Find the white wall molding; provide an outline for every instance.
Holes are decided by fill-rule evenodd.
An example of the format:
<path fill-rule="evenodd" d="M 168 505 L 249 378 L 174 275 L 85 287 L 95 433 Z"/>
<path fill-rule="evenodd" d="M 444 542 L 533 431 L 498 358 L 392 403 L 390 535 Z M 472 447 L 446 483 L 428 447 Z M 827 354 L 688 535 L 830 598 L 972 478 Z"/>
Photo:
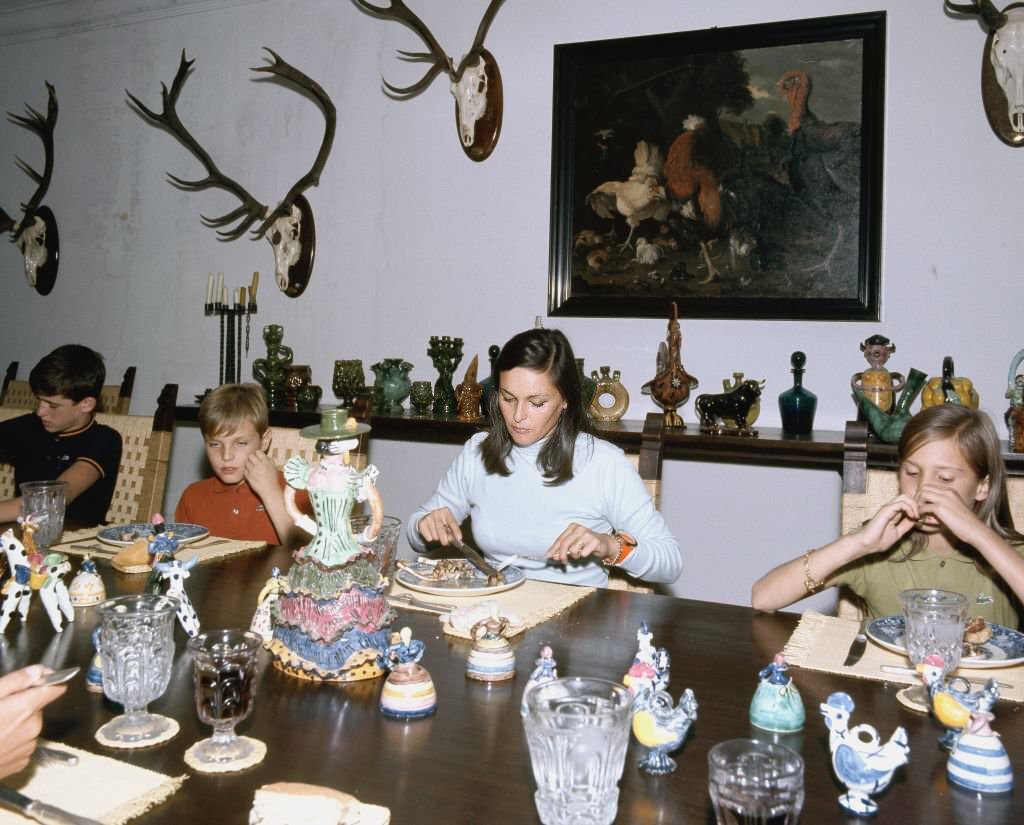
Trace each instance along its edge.
<path fill-rule="evenodd" d="M 0 46 L 24 43 L 89 31 L 115 27 L 239 6 L 264 3 L 268 0 L 4 0 L 0 10 Z"/>

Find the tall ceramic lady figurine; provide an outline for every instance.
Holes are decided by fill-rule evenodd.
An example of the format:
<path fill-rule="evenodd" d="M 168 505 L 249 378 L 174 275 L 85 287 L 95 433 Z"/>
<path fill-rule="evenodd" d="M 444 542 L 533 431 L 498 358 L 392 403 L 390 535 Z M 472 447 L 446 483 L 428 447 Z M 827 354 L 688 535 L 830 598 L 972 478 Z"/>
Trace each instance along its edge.
<path fill-rule="evenodd" d="M 780 652 L 759 674 L 759 684 L 750 706 L 750 720 L 753 725 L 763 730 L 781 733 L 792 733 L 802 729 L 805 721 L 805 710 L 799 693 L 791 677 L 787 675 L 788 665 Z"/>
<path fill-rule="evenodd" d="M 323 411 L 320 424 L 302 428 L 302 436 L 316 439 L 318 462 L 311 466 L 302 456 L 294 456 L 285 464 L 285 505 L 295 524 L 313 536 L 310 542 L 297 550 L 276 604 L 272 606 L 273 638 L 269 645 L 276 666 L 294 675 L 321 681 L 350 681 L 382 675 L 378 661 L 386 652 L 390 642 L 387 629 L 395 616 L 384 595 L 388 582 L 381 572 L 380 560 L 368 546 L 379 532 L 384 517 L 381 497 L 375 485 L 378 470 L 372 465 L 361 471 L 350 465 L 349 454 L 370 426 L 354 421 L 345 408 Z M 358 537 L 352 534 L 349 517 L 355 502 L 370 502 L 371 522 Z M 307 489 L 316 520 L 297 510 L 295 496 L 297 489 Z"/>

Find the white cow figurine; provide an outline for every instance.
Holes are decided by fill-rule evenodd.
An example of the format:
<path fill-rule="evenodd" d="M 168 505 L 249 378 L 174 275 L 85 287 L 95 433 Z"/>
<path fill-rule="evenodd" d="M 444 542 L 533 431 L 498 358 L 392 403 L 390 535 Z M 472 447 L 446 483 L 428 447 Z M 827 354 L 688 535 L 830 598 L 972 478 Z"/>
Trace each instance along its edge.
<path fill-rule="evenodd" d="M 46 572 L 46 577 L 40 588 L 40 596 L 49 618 L 56 632 L 61 632 L 63 628 L 62 621 L 62 613 L 69 623 L 74 622 L 74 609 L 71 603 L 69 592 L 61 577 L 68 573 L 71 568 L 70 562 L 65 554 L 54 552 L 48 554 L 43 561 L 42 572 Z"/>
<path fill-rule="evenodd" d="M 23 544 L 15 537 L 12 529 L 8 529 L 0 537 L 11 575 L 10 579 L 4 584 L 2 592 L 2 607 L 0 607 L 0 633 L 4 632 L 12 615 L 17 610 L 23 622 L 27 617 L 31 601 L 32 590 L 30 584 L 31 570 Z"/>
<path fill-rule="evenodd" d="M 198 557 L 194 557 L 185 563 L 177 559 L 158 563 L 154 566 L 160 574 L 162 580 L 168 582 L 168 589 L 166 595 L 178 600 L 177 618 L 184 632 L 190 637 L 196 636 L 200 628 L 200 623 L 195 610 L 184 588 L 184 580 L 190 576 L 190 571 L 198 562 Z"/>

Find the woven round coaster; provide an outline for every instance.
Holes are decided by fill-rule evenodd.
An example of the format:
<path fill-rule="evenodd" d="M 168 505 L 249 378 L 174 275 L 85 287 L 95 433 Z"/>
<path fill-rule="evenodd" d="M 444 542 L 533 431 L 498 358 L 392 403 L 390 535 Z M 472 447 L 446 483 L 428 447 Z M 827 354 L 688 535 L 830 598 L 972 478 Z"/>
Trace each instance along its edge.
<path fill-rule="evenodd" d="M 195 758 L 194 751 L 202 742 L 197 742 L 184 753 L 184 761 L 189 768 L 200 773 L 215 774 L 236 773 L 247 769 L 256 765 L 263 761 L 267 752 L 267 745 L 259 740 L 249 737 L 239 737 L 239 740 L 250 745 L 252 749 L 248 756 L 242 759 L 221 763 L 212 763 L 202 762 Z"/>
<path fill-rule="evenodd" d="M 178 722 L 172 718 L 159 716 L 169 723 L 169 727 L 161 735 L 149 740 L 124 742 L 110 738 L 104 733 L 104 725 L 95 732 L 95 740 L 106 747 L 118 749 L 138 749 L 151 747 L 165 743 L 175 737 L 180 729 Z"/>
<path fill-rule="evenodd" d="M 930 707 L 926 704 L 922 704 L 918 699 L 920 696 L 920 690 L 915 686 L 909 686 L 898 691 L 896 695 L 897 701 L 905 707 L 913 711 L 926 715 L 930 713 Z"/>

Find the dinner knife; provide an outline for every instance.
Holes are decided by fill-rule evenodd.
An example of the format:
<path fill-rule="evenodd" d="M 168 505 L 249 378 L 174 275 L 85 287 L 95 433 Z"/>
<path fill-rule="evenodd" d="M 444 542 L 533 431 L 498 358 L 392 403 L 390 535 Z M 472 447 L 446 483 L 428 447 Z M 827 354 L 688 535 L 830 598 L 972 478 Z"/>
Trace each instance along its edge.
<path fill-rule="evenodd" d="M 845 667 L 849 667 L 857 664 L 865 652 L 867 639 L 865 634 L 859 632 L 854 638 L 850 646 L 845 660 L 842 665 Z"/>
<path fill-rule="evenodd" d="M 504 574 L 498 571 L 488 563 L 482 553 L 476 548 L 464 542 L 451 533 L 449 533 L 451 542 L 469 561 L 486 575 L 489 585 L 499 584 L 505 581 Z"/>
<path fill-rule="evenodd" d="M 45 825 L 103 825 L 96 820 L 74 814 L 60 808 L 29 798 L 18 791 L 6 785 L 0 784 L 0 803 L 16 810 L 23 815 Z"/>

